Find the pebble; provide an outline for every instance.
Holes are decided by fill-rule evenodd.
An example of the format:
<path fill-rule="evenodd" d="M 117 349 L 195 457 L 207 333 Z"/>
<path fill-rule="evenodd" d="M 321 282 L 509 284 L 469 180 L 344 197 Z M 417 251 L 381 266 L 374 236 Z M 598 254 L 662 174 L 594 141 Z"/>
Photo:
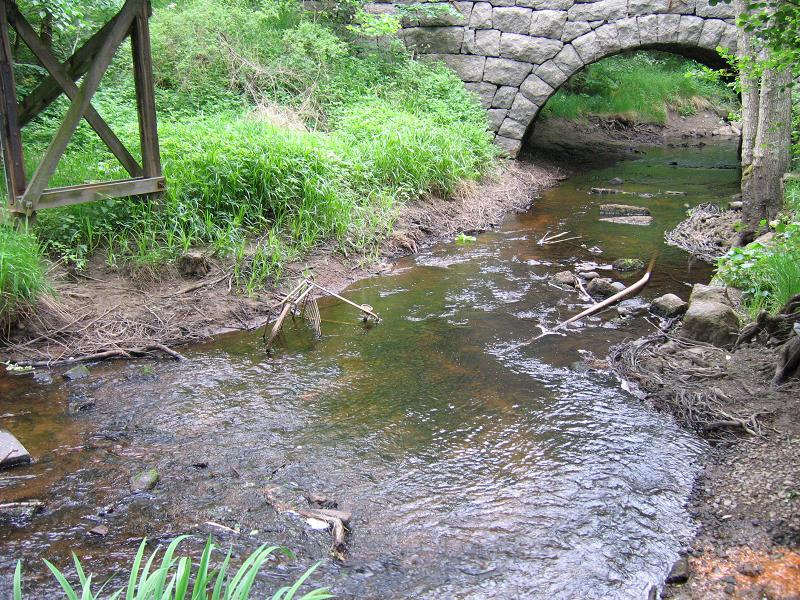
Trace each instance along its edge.
<path fill-rule="evenodd" d="M 156 469 L 152 468 L 147 470 L 143 471 L 132 477 L 130 481 L 131 491 L 136 492 L 148 491 L 153 489 L 160 479 L 160 475 Z"/>
<path fill-rule="evenodd" d="M 89 530 L 89 534 L 97 536 L 102 537 L 106 536 L 109 532 L 108 527 L 104 525 L 99 525 Z"/>

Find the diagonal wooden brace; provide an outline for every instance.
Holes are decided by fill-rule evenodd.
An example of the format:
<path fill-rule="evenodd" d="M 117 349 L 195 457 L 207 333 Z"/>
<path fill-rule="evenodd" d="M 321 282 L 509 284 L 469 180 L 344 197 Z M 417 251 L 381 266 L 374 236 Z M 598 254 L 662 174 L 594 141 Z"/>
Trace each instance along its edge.
<path fill-rule="evenodd" d="M 18 9 L 15 3 L 11 3 L 8 7 L 8 20 L 39 61 L 63 90 L 70 100 L 74 100 L 80 90 L 68 74 L 65 67 L 56 59 L 48 48 L 42 41 Z M 84 116 L 95 131 L 131 176 L 138 177 L 142 175 L 142 169 L 134 158 L 95 109 L 89 104 Z"/>
<path fill-rule="evenodd" d="M 128 34 L 137 11 L 141 10 L 144 0 L 127 0 L 92 63 L 57 132 L 25 191 L 21 202 L 23 211 L 29 216 L 36 210 L 39 199 L 44 191 L 72 137 L 98 88 L 101 80 L 119 46 Z"/>

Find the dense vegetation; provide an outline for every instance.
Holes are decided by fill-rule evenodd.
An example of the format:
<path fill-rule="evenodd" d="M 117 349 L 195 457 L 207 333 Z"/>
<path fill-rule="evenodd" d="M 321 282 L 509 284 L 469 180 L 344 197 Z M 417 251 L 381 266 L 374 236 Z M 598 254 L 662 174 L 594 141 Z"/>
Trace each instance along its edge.
<path fill-rule="evenodd" d="M 34 230 L 45 253 L 83 268 L 91 255 L 100 253 L 111 267 L 160 265 L 190 247 L 205 246 L 221 257 L 234 257 L 238 287 L 249 292 L 280 274 L 285 263 L 320 241 L 334 240 L 344 252 L 367 250 L 390 225 L 398 205 L 423 193 L 451 194 L 460 180 L 478 178 L 496 155 L 481 108 L 452 72 L 442 66 L 414 62 L 398 41 L 379 43 L 362 35 L 357 24 L 346 25 L 326 13 L 307 13 L 295 2 L 280 0 L 186 0 L 176 3 L 156 3 L 152 31 L 162 154 L 169 190 L 162 204 L 114 200 L 40 212 Z M 85 122 L 79 129 L 50 184 L 55 186 L 126 176 Z M 93 103 L 132 149 L 138 146 L 129 52 L 122 50 Z M 24 130 L 28 170 L 33 170 L 67 105 L 64 98 Z M 21 92 L 34 88 L 42 73 L 20 47 L 16 74 Z M 55 48 L 70 52 L 75 29 L 54 38 Z M 108 1 L 97 7 L 97 18 L 107 15 Z"/>
<path fill-rule="evenodd" d="M 720 74 L 693 61 L 672 54 L 650 51 L 638 51 L 612 57 L 591 65 L 574 76 L 549 101 L 542 113 L 572 120 L 590 116 L 618 119 L 633 123 L 666 124 L 669 109 L 685 116 L 694 114 L 701 110 L 713 110 L 724 117 L 733 112 L 738 103 L 733 90 L 721 80 Z"/>

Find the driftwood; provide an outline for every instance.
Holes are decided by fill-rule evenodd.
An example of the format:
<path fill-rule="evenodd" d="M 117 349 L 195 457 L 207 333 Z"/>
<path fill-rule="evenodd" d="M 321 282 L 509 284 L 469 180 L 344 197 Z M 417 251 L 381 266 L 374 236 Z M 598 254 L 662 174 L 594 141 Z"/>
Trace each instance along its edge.
<path fill-rule="evenodd" d="M 275 340 L 281 332 L 287 316 L 298 313 L 309 322 L 316 335 L 321 335 L 321 318 L 316 300 L 312 292 L 318 290 L 328 295 L 336 298 L 358 309 L 362 313 L 365 323 L 370 317 L 380 322 L 380 317 L 374 312 L 371 306 L 365 304 L 359 305 L 309 279 L 304 279 L 291 290 L 274 308 L 281 308 L 279 315 L 273 323 L 268 337 L 269 323 L 265 326 L 263 336 L 266 342 L 266 350 L 270 350 Z"/>
<path fill-rule="evenodd" d="M 278 512 L 284 512 L 293 513 L 307 519 L 313 519 L 327 523 L 332 535 L 331 554 L 338 560 L 345 560 L 347 527 L 352 517 L 351 513 L 341 510 L 325 508 L 309 508 L 293 506 L 277 497 L 278 488 L 267 488 L 263 491 L 268 502 Z"/>

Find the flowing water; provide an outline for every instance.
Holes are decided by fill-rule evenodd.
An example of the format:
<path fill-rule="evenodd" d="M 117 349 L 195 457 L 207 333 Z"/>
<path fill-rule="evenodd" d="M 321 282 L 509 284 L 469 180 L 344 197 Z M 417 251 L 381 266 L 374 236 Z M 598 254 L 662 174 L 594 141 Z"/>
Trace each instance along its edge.
<path fill-rule="evenodd" d="M 663 245 L 663 232 L 682 219 L 686 204 L 727 200 L 736 189 L 735 147 L 719 144 L 707 147 L 651 150 L 640 158 L 573 177 L 538 200 L 532 209 L 468 244 L 441 244 L 398 262 L 389 274 L 360 281 L 344 294 L 373 306 L 384 322 L 364 327 L 346 304 L 321 302 L 323 338 L 317 340 L 304 325 L 290 326 L 272 357 L 266 356 L 258 333 L 230 335 L 185 351 L 191 360 L 183 363 L 134 361 L 96 365 L 89 380 L 38 385 L 25 378 L 0 377 L 1 420 L 35 455 L 37 464 L 0 473 L 0 502 L 36 498 L 47 504 L 33 519 L 0 523 L 0 594 L 7 598 L 14 561 L 23 557 L 32 598 L 51 597 L 52 583 L 39 559 L 45 556 L 65 565 L 72 549 L 103 578 L 130 561 L 142 536 L 160 541 L 188 531 L 194 549 L 211 533 L 241 554 L 269 540 L 295 549 L 299 560 L 282 562 L 265 573 L 258 585 L 266 591 L 320 558 L 326 560 L 315 578 L 346 598 L 646 598 L 649 587 L 661 580 L 694 530 L 685 505 L 705 450 L 704 443 L 623 389 L 613 375 L 584 368 L 590 353 L 603 358 L 610 345 L 653 330 L 644 316 L 622 321 L 614 309 L 587 321 L 564 336 L 547 336 L 527 348 L 515 345 L 585 307 L 579 296 L 547 283 L 552 273 L 585 262 L 603 267 L 618 257 L 660 257 L 646 299 L 670 290 L 686 297 L 691 283 L 709 278 L 709 266 L 691 265 L 683 252 Z M 299 507 L 306 493 L 323 494 L 354 514 L 345 562 L 327 560 L 330 533 L 311 530 L 301 517 L 272 510 L 263 491 L 274 486 Z M 598 222 L 598 203 L 616 201 L 649 206 L 655 221 L 647 227 Z M 153 492 L 131 495 L 127 485 L 131 474 L 155 466 L 163 478 Z M 624 178 L 626 191 L 654 193 L 652 198 L 593 196 L 586 192 L 616 176 Z M 579 240 L 542 247 L 535 242 L 548 230 L 582 236 Z M 104 538 L 87 533 L 99 523 L 109 528 Z"/>

